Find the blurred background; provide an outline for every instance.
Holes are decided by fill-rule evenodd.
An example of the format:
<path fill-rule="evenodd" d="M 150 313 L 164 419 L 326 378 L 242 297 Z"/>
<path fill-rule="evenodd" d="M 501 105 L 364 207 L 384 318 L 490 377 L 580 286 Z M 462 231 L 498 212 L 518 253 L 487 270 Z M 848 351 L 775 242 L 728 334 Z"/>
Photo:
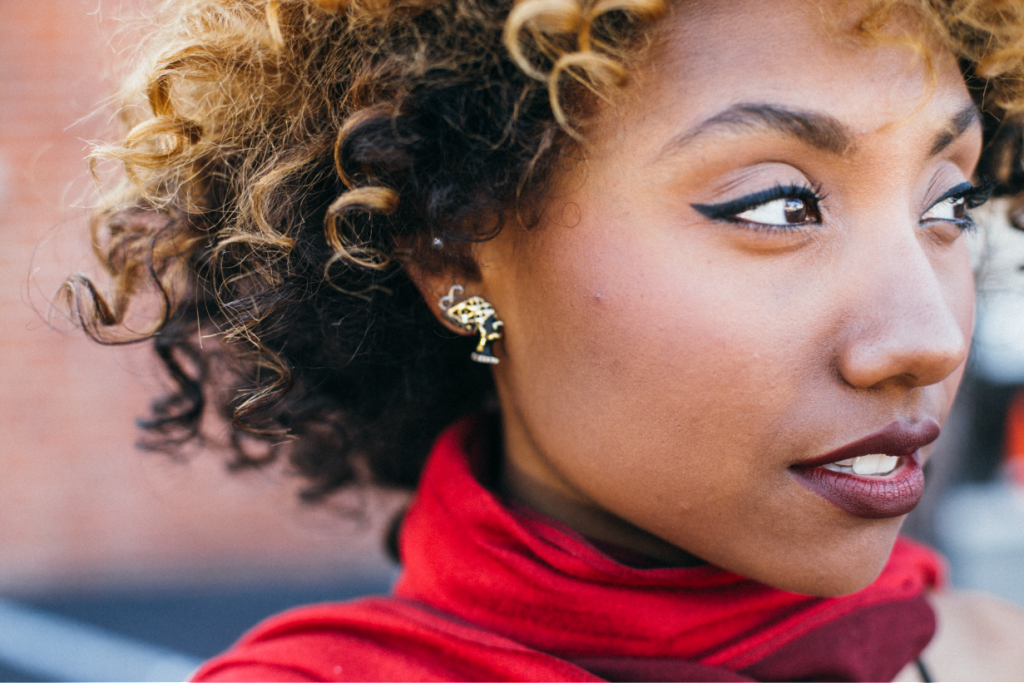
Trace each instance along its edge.
<path fill-rule="evenodd" d="M 186 677 L 193 662 L 223 650 L 258 619 L 293 605 L 387 591 L 397 571 L 381 551 L 381 525 L 397 501 L 374 495 L 349 496 L 313 509 L 296 501 L 297 480 L 280 471 L 227 473 L 221 453 L 186 453 L 182 460 L 136 450 L 135 418 L 142 416 L 163 382 L 145 346 L 110 348 L 91 343 L 51 307 L 62 280 L 75 271 L 94 273 L 83 209 L 95 195 L 84 159 L 90 142 L 110 136 L 114 66 L 130 58 L 138 37 L 117 16 L 145 13 L 150 0 L 0 0 L 0 329 L 0 680 L 171 680 Z"/>
<path fill-rule="evenodd" d="M 146 347 L 102 347 L 88 341 L 50 307 L 62 280 L 73 271 L 94 272 L 84 218 L 94 189 L 83 159 L 91 142 L 114 135 L 110 107 L 116 65 L 129 61 L 138 36 L 118 16 L 146 12 L 150 0 L 0 0 L 0 357 L 0 680 L 168 680 L 184 677 L 200 659 L 220 652 L 258 619 L 293 605 L 387 591 L 398 570 L 381 553 L 381 527 L 399 501 L 376 494 L 351 495 L 315 509 L 300 505 L 295 494 L 298 483 L 282 471 L 227 473 L 220 453 L 191 453 L 180 459 L 134 450 L 135 422 L 162 385 Z M 931 460 L 927 495 L 906 524 L 907 532 L 940 548 L 948 556 L 953 584 L 987 590 L 1024 605 L 1024 280 L 1024 234 L 1008 229 L 995 207 L 984 216 L 992 228 L 970 239 L 979 264 L 980 304 L 975 350 L 962 394 Z"/>

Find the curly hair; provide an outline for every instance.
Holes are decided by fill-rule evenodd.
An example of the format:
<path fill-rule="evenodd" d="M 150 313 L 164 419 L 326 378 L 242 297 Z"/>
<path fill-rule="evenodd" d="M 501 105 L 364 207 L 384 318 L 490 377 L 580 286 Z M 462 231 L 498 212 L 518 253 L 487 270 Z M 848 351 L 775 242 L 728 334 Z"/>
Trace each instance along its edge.
<path fill-rule="evenodd" d="M 143 422 L 152 446 L 169 448 L 201 435 L 202 417 L 212 404 L 231 422 L 234 467 L 257 466 L 282 456 L 310 482 L 303 495 L 313 501 L 355 481 L 401 488 L 414 488 L 431 443 L 447 423 L 494 400 L 489 370 L 468 361 L 471 339 L 455 338 L 438 324 L 403 267 L 474 274 L 471 243 L 492 237 L 510 221 L 534 226 L 552 173 L 583 156 L 587 120 L 629 80 L 630 66 L 651 42 L 655 25 L 670 9 L 665 0 L 390 0 L 165 0 L 144 61 L 126 87 L 123 143 L 95 149 L 93 158 L 119 161 L 126 179 L 107 193 L 91 219 L 97 253 L 112 282 L 106 296 L 85 276 L 71 276 L 63 289 L 73 313 L 91 337 L 108 344 L 150 339 L 175 385 Z M 1014 197 L 1010 210 L 1020 218 L 1024 185 L 1024 4 L 1007 0 L 889 0 L 877 3 L 857 27 L 866 37 L 885 37 L 894 12 L 914 11 L 958 56 L 969 88 L 984 115 L 984 153 L 978 172 L 998 180 L 997 194 Z M 161 309 L 144 330 L 125 333 L 126 314 L 143 291 L 157 291 Z"/>

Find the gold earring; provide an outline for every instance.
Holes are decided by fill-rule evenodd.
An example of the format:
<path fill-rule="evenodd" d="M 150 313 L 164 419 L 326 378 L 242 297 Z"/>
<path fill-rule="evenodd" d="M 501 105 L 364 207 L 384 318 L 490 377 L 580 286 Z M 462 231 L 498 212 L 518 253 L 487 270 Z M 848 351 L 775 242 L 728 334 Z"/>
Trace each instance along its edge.
<path fill-rule="evenodd" d="M 474 296 L 455 304 L 456 300 L 462 296 L 464 288 L 457 284 L 451 287 L 447 295 L 441 297 L 437 303 L 449 321 L 469 332 L 475 332 L 480 336 L 476 349 L 471 355 L 471 359 L 477 362 L 488 364 L 498 364 L 499 360 L 493 353 L 493 344 L 502 337 L 503 322 L 497 316 L 491 304 L 481 297 Z"/>

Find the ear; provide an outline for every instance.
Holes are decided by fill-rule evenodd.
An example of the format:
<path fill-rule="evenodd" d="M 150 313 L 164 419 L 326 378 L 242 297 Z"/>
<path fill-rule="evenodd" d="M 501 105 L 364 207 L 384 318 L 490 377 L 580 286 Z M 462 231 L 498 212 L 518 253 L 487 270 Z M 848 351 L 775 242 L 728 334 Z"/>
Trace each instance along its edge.
<path fill-rule="evenodd" d="M 465 282 L 465 274 L 461 278 L 448 269 L 435 271 L 429 270 L 410 260 L 406 262 L 403 266 L 407 274 L 419 290 L 430 309 L 438 320 L 448 329 L 462 335 L 474 334 L 462 326 L 455 323 L 446 316 L 442 307 L 442 299 L 451 293 L 454 285 L 460 285 L 465 289 L 455 302 L 473 296 L 468 290 L 472 287 L 473 283 Z"/>

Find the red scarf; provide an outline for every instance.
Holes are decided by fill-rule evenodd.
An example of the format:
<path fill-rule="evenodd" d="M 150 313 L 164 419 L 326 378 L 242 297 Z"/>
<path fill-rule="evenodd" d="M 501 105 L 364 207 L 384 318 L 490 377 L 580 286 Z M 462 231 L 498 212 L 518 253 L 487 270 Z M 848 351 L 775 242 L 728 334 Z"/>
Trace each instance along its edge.
<path fill-rule="evenodd" d="M 273 618 L 246 636 L 233 650 L 199 669 L 196 680 L 596 680 L 890 680 L 918 655 L 934 634 L 935 616 L 922 594 L 939 583 L 940 562 L 932 551 L 902 538 L 897 541 L 888 564 L 873 584 L 854 594 L 836 598 L 815 598 L 775 589 L 714 567 L 637 569 L 617 563 L 575 532 L 540 515 L 509 509 L 474 479 L 466 444 L 473 444 L 473 420 L 464 420 L 443 433 L 429 458 L 418 493 L 402 527 L 401 550 L 405 569 L 392 597 L 305 608 Z"/>

